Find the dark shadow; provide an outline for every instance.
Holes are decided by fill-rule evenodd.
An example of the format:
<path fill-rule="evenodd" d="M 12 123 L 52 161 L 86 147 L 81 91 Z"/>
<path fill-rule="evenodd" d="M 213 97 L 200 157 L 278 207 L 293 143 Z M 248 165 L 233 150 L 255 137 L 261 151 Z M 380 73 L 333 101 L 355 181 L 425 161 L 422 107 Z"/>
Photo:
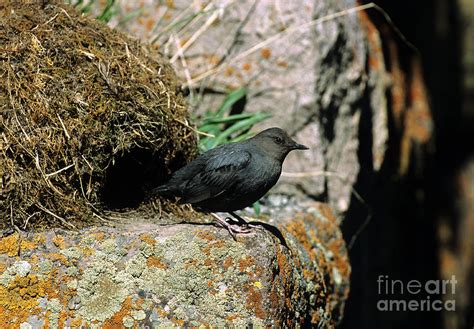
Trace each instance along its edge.
<path fill-rule="evenodd" d="M 144 149 L 132 149 L 131 151 L 116 159 L 114 164 L 108 167 L 105 176 L 105 183 L 101 191 L 101 199 L 106 209 L 113 210 L 119 210 L 137 207 L 144 199 L 146 195 L 146 191 L 165 182 L 169 175 L 165 168 L 164 161 L 159 155 Z"/>
<path fill-rule="evenodd" d="M 281 245 L 288 249 L 290 249 L 288 246 L 286 241 L 282 233 L 277 227 L 267 223 L 258 221 L 252 221 L 247 223 L 254 225 L 258 225 L 260 226 L 269 232 L 279 240 Z"/>

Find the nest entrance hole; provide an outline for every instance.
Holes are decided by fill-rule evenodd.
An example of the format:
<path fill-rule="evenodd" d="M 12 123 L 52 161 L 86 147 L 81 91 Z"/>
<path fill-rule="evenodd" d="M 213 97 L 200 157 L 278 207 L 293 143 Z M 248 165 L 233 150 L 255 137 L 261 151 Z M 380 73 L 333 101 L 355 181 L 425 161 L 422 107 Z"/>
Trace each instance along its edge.
<path fill-rule="evenodd" d="M 101 192 L 101 198 L 105 208 L 111 210 L 121 210 L 133 208 L 137 208 L 146 198 L 151 189 L 161 184 L 166 180 L 168 176 L 164 160 L 159 153 L 154 153 L 149 150 L 143 149 L 133 149 L 115 160 L 114 164 L 108 167 L 105 182 Z"/>

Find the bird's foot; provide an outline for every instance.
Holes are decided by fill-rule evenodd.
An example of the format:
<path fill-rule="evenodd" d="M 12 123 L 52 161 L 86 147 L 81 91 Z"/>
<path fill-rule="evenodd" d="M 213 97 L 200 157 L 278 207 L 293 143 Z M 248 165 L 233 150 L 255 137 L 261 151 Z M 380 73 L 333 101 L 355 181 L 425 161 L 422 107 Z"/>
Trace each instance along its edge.
<path fill-rule="evenodd" d="M 252 233 L 252 229 L 253 225 L 249 225 L 248 223 L 241 223 L 229 217 L 223 219 L 216 215 L 217 214 L 212 214 L 213 216 L 216 220 L 216 224 L 220 227 L 227 229 L 230 234 L 233 238 L 235 241 L 236 239 L 236 234 L 247 234 Z"/>

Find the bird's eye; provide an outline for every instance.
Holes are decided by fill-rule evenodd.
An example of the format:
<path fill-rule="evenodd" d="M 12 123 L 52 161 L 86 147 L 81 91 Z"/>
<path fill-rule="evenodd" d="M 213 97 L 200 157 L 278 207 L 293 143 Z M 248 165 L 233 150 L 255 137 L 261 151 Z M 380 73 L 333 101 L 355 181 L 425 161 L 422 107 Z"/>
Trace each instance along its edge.
<path fill-rule="evenodd" d="M 283 139 L 279 137 L 275 137 L 275 142 L 278 144 L 283 144 Z"/>

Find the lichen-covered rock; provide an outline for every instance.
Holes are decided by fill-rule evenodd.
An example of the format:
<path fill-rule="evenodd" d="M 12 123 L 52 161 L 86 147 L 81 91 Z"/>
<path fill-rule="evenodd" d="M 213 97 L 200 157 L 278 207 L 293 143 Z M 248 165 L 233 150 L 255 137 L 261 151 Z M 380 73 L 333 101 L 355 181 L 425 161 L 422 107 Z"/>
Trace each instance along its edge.
<path fill-rule="evenodd" d="M 164 226 L 143 222 L 114 228 L 90 228 L 75 232 L 60 230 L 29 234 L 14 234 L 0 239 L 0 327 L 5 328 L 31 325 L 34 329 L 43 326 L 82 326 L 111 328 L 144 326 L 157 327 L 210 325 L 220 327 L 225 325 L 290 326 L 317 324 L 324 327 L 332 327 L 341 319 L 344 302 L 347 297 L 350 269 L 344 243 L 335 219 L 325 204 L 316 204 L 305 213 L 277 224 L 278 229 L 265 223 L 250 236 L 238 236 L 238 241 L 234 241 L 225 230 L 206 225 L 179 224 Z"/>

